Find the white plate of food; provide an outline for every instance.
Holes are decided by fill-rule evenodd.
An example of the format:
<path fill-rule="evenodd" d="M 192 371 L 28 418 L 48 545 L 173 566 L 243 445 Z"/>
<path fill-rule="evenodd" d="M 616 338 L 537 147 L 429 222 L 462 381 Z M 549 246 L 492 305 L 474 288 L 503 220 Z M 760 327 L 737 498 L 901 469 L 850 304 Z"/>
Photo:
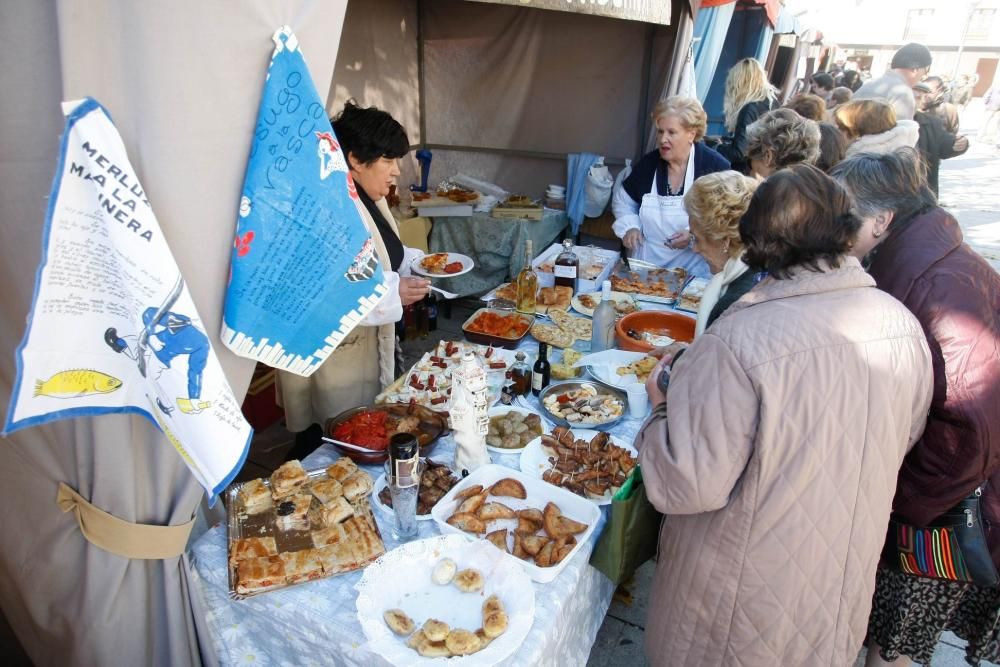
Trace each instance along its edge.
<path fill-rule="evenodd" d="M 534 621 L 535 597 L 530 578 L 524 570 L 487 542 L 471 542 L 459 535 L 441 535 L 407 543 L 385 554 L 367 568 L 358 584 L 357 614 L 369 647 L 394 666 L 441 665 L 443 657 L 449 665 L 493 665 L 513 654 L 522 644 Z M 432 636 L 445 639 L 432 642 L 426 634 L 434 630 Z"/>
<path fill-rule="evenodd" d="M 564 427 L 556 427 L 551 434 L 541 436 L 528 444 L 521 453 L 520 464 L 521 471 L 586 498 L 599 505 L 609 505 L 614 494 L 626 480 L 637 460 L 638 452 L 632 445 L 621 439 L 604 432 L 585 429 L 568 429 Z M 595 452 L 608 452 L 607 459 L 612 460 L 611 471 L 606 477 L 601 471 L 607 471 L 610 464 L 603 463 L 600 471 L 585 463 L 553 463 L 550 458 L 557 457 L 560 449 L 571 451 L 574 446 L 586 449 L 591 454 Z M 628 461 L 621 461 L 621 452 L 614 450 L 612 446 L 628 452 Z"/>
<path fill-rule="evenodd" d="M 601 353 L 598 363 L 591 363 L 585 366 L 588 374 L 600 383 L 623 390 L 631 385 L 644 383 L 658 360 L 642 352 L 635 352 L 623 350 L 609 350 Z"/>
<path fill-rule="evenodd" d="M 603 299 L 603 295 L 601 291 L 594 292 L 575 294 L 571 301 L 572 308 L 577 312 L 588 317 L 592 317 L 595 309 Z M 611 291 L 611 297 L 615 303 L 616 314 L 620 316 L 638 311 L 640 309 L 633 295 L 623 292 L 619 292 Z"/>
<path fill-rule="evenodd" d="M 432 520 L 431 509 L 459 481 L 460 477 L 446 465 L 429 459 L 425 459 L 425 469 L 421 479 L 421 486 L 418 495 L 418 505 L 416 517 L 418 521 Z M 384 472 L 375 481 L 371 497 L 372 505 L 389 516 L 393 516 L 394 512 Z"/>
<path fill-rule="evenodd" d="M 499 454 L 518 454 L 528 442 L 540 436 L 544 431 L 544 423 L 540 415 L 536 412 L 523 408 L 511 406 L 497 405 L 489 410 L 488 414 L 490 422 L 489 431 L 486 440 L 488 450 Z"/>
<path fill-rule="evenodd" d="M 460 482 L 431 511 L 442 533 L 458 533 L 469 539 L 485 538 L 485 542 L 525 569 L 533 581 L 545 583 L 556 578 L 590 538 L 601 516 L 599 508 L 590 501 L 520 471 L 497 464 L 488 464 L 480 467 Z"/>
<path fill-rule="evenodd" d="M 417 274 L 432 278 L 453 277 L 462 275 L 472 270 L 476 264 L 472 258 L 461 253 L 432 253 L 416 259 L 411 264 L 411 270 Z"/>

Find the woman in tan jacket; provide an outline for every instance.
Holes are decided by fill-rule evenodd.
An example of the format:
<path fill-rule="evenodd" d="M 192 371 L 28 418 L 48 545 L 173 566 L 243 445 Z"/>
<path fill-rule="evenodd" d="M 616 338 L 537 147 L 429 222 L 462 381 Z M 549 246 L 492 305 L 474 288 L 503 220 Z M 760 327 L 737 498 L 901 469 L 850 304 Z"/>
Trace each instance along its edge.
<path fill-rule="evenodd" d="M 741 223 L 746 262 L 752 271 L 767 271 L 769 276 L 724 312 L 674 365 L 666 397 L 657 387 L 655 369 L 647 388 L 655 408 L 636 440 L 649 500 L 666 516 L 661 529 L 658 560 L 646 629 L 646 649 L 652 664 L 696 666 L 852 665 L 865 636 L 877 562 L 888 520 L 897 471 L 907 450 L 921 433 L 931 398 L 931 358 L 921 327 L 903 305 L 878 289 L 856 259 L 845 256 L 860 225 L 842 188 L 814 166 L 798 165 L 775 173 L 759 186 Z"/>

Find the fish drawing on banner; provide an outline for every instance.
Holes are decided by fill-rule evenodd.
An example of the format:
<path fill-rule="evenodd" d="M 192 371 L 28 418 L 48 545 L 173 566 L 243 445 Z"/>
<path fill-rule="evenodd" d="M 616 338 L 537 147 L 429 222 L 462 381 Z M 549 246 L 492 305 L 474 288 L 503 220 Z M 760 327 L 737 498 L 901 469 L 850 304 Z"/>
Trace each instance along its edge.
<path fill-rule="evenodd" d="M 4 427 L 4 434 L 58 419 L 119 413 L 138 413 L 159 427 L 213 501 L 242 468 L 252 433 L 229 386 L 190 295 L 108 112 L 91 98 L 63 105 L 67 118 L 43 231 L 43 247 L 27 329 L 16 354 L 17 374 Z"/>
<path fill-rule="evenodd" d="M 265 80 L 239 205 L 220 338 L 235 353 L 302 376 L 310 376 L 389 291 L 381 266 L 345 156 L 314 85 L 295 35 L 286 25 L 273 35 L 274 49 Z"/>

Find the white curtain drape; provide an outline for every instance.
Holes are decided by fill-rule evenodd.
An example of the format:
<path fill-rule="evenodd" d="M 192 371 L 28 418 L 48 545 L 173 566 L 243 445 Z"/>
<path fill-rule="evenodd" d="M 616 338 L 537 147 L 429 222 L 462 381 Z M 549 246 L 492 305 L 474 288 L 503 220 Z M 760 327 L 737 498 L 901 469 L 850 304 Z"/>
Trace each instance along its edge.
<path fill-rule="evenodd" d="M 7 405 L 14 378 L 14 351 L 24 332 L 41 246 L 41 230 L 62 127 L 60 101 L 92 95 L 109 109 L 189 287 L 233 390 L 242 398 L 250 379 L 254 363 L 231 355 L 217 339 L 238 201 L 274 30 L 285 23 L 295 29 L 319 91 L 329 90 L 347 0 L 184 0 L 137 2 L 126 0 L 13 0 L 0 4 L 0 34 L 4 48 L 4 66 L 0 71 L 0 247 L 3 253 L 0 272 L 0 404 Z M 193 516 L 204 494 L 172 447 L 151 424 L 138 417 L 104 416 L 33 427 L 0 441 L 0 513 L 5 536 L 0 545 L 0 608 L 33 662 L 39 665 L 189 665 L 213 659 L 198 653 L 198 614 L 191 611 L 185 558 L 151 561 L 129 560 L 98 549 L 83 539 L 72 514 L 63 514 L 56 505 L 57 483 L 65 482 L 98 507 L 130 522 L 169 525 L 184 523 Z"/>

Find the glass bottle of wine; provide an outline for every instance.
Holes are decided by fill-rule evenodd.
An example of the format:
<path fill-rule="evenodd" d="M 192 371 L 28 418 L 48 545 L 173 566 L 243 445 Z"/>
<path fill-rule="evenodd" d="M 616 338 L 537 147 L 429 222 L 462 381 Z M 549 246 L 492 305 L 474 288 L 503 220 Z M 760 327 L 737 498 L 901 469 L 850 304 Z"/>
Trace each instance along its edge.
<path fill-rule="evenodd" d="M 529 238 L 525 243 L 525 258 L 524 267 L 519 273 L 516 280 L 517 294 L 516 310 L 534 316 L 536 308 L 536 295 L 538 284 L 537 275 L 532 267 L 533 253 L 533 242 Z"/>

